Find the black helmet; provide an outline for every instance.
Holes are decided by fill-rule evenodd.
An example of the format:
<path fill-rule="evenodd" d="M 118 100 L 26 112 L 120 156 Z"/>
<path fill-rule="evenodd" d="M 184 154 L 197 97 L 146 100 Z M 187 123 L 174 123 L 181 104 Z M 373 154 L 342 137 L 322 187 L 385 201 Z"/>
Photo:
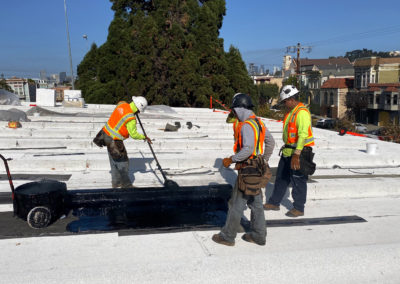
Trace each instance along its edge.
<path fill-rule="evenodd" d="M 252 110 L 254 106 L 251 99 L 249 95 L 242 93 L 238 93 L 234 95 L 231 107 L 231 109 L 239 107 L 245 108 L 251 110 Z"/>

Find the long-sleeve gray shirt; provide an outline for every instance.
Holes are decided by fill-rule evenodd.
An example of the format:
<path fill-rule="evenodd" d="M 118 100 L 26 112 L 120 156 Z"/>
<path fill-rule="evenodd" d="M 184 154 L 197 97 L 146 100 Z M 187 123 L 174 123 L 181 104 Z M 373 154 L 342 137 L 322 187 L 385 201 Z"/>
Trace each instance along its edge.
<path fill-rule="evenodd" d="M 242 142 L 242 147 L 239 152 L 232 156 L 232 162 L 240 162 L 245 160 L 250 157 L 254 150 L 254 133 L 253 128 L 247 123 L 242 126 L 241 130 Z M 272 154 L 275 145 L 275 141 L 273 137 L 267 128 L 266 130 L 264 142 L 264 152 L 263 156 L 267 162 Z M 244 108 L 234 108 L 236 114 L 239 120 L 243 122 L 251 116 L 255 114 L 252 111 Z"/>

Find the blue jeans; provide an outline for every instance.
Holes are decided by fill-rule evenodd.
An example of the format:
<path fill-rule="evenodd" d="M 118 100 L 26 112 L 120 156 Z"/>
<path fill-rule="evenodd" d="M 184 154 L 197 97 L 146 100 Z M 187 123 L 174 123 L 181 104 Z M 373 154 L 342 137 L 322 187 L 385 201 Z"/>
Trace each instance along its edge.
<path fill-rule="evenodd" d="M 281 156 L 276 174 L 276 178 L 272 195 L 269 199 L 268 203 L 279 206 L 286 191 L 291 182 L 292 186 L 292 197 L 294 201 L 293 204 L 294 208 L 304 213 L 304 206 L 306 202 L 307 190 L 307 181 L 308 177 L 297 171 L 291 169 L 291 157 L 287 157 Z"/>
<path fill-rule="evenodd" d="M 267 234 L 266 229 L 266 225 L 264 212 L 263 205 L 262 195 L 261 191 L 257 196 L 251 196 L 243 194 L 243 192 L 239 190 L 237 180 L 232 193 L 231 201 L 229 201 L 230 205 L 227 216 L 226 222 L 220 233 L 225 240 L 229 242 L 234 242 L 236 237 L 241 218 L 245 209 L 247 204 L 251 210 L 251 224 L 250 226 L 251 230 L 250 234 L 253 239 L 254 240 L 259 243 L 265 243 Z"/>

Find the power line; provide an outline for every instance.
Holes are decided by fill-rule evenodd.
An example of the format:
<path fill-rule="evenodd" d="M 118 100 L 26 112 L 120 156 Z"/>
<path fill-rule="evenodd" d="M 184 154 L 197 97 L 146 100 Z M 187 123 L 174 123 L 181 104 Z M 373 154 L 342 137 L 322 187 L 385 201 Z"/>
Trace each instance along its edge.
<path fill-rule="evenodd" d="M 353 33 L 349 34 L 341 35 L 327 39 L 313 42 L 307 44 L 314 46 L 318 46 L 330 44 L 338 44 L 350 41 L 364 39 L 371 38 L 379 36 L 388 35 L 398 33 L 400 33 L 400 25 L 395 25 L 397 26 L 391 26 L 389 27 L 372 30 L 359 33 Z"/>
<path fill-rule="evenodd" d="M 371 38 L 376 37 L 389 35 L 393 34 L 400 33 L 400 25 L 395 25 L 397 26 L 393 26 L 382 28 L 372 30 L 363 32 L 347 34 L 340 35 L 330 38 L 307 43 L 308 46 L 313 47 L 331 44 L 339 44 L 351 41 Z M 242 52 L 244 56 L 245 55 L 259 54 L 261 53 L 270 55 L 288 53 L 288 49 L 281 47 L 283 48 L 274 48 L 264 49 L 250 50 Z"/>

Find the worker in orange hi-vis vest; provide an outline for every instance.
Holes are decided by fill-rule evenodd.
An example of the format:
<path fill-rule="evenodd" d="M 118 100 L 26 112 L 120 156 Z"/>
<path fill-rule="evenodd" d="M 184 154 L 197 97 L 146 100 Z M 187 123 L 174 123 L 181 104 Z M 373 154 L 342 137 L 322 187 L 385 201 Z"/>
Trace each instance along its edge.
<path fill-rule="evenodd" d="M 136 140 L 143 140 L 152 143 L 150 138 L 142 134 L 137 132 L 136 122 L 136 118 L 135 114 L 144 112 L 147 106 L 147 100 L 143 97 L 139 97 L 133 96 L 130 104 L 124 101 L 119 102 L 105 125 L 96 136 L 93 141 L 99 147 L 107 146 L 111 170 L 112 182 L 112 188 L 129 188 L 133 187 L 129 175 L 129 161 L 126 149 L 123 142 L 126 139 L 130 137 Z"/>
<path fill-rule="evenodd" d="M 300 155 L 304 152 L 312 152 L 312 146 L 314 146 L 314 139 L 311 124 L 311 116 L 309 110 L 305 107 L 303 103 L 299 102 L 299 92 L 295 86 L 287 85 L 282 88 L 280 95 L 280 102 L 284 104 L 289 110 L 284 119 L 283 124 L 283 139 L 284 145 L 281 150 L 282 154 L 278 166 L 273 192 L 270 198 L 264 206 L 264 210 L 280 210 L 280 204 L 290 183 L 292 184 L 292 188 L 293 208 L 285 214 L 290 217 L 298 217 L 304 215 L 304 209 L 306 201 L 307 189 L 307 182 L 308 176 L 300 167 Z"/>
<path fill-rule="evenodd" d="M 242 169 L 256 161 L 262 161 L 265 166 L 269 168 L 267 164 L 274 148 L 275 142 L 271 134 L 260 119 L 256 116 L 252 110 L 254 106 L 249 95 L 241 93 L 234 96 L 231 108 L 235 118 L 241 123 L 239 128 L 235 129 L 236 133 L 234 150 L 235 154 L 228 158 L 222 160 L 224 167 L 228 168 L 232 163 L 236 163 L 235 169 L 239 171 L 232 193 L 226 221 L 220 233 L 213 235 L 212 240 L 219 244 L 230 246 L 234 246 L 241 218 L 247 205 L 251 210 L 251 232 L 245 233 L 242 237 L 243 240 L 260 245 L 265 245 L 267 232 L 266 231 L 264 210 L 263 207 L 262 188 L 257 186 L 250 192 L 247 187 L 241 184 L 240 181 L 243 176 Z M 259 172 L 263 169 L 255 169 Z"/>

